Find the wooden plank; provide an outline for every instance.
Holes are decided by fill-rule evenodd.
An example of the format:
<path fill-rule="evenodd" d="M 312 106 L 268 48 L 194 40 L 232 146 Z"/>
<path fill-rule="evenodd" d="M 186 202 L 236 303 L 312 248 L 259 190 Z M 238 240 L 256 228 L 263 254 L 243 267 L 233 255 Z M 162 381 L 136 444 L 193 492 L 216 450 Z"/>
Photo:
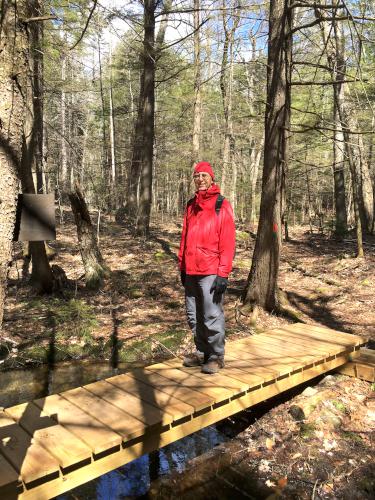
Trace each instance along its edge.
<path fill-rule="evenodd" d="M 357 378 L 371 382 L 375 382 L 375 367 L 362 363 L 356 363 L 356 374 Z"/>
<path fill-rule="evenodd" d="M 290 338 L 278 338 L 275 336 L 266 336 L 261 335 L 262 339 L 261 339 L 267 346 L 267 350 L 276 351 L 282 353 L 286 356 L 296 359 L 304 364 L 308 364 L 320 361 L 320 360 L 348 349 L 343 347 L 339 349 L 335 349 L 335 352 L 330 353 L 330 349 L 318 349 L 312 345 L 305 345 L 292 343 Z"/>
<path fill-rule="evenodd" d="M 0 498 L 8 498 L 5 496 L 9 494 L 15 490 L 20 483 L 20 477 L 18 473 L 8 461 L 6 460 L 4 456 L 0 454 Z"/>
<path fill-rule="evenodd" d="M 260 385 L 264 381 L 261 378 L 253 375 L 247 374 L 240 370 L 225 368 L 218 373 L 211 377 L 211 376 L 201 372 L 201 367 L 183 367 L 180 360 L 171 360 L 164 363 L 173 368 L 177 368 L 189 374 L 193 374 L 198 377 L 206 379 L 208 375 L 210 380 L 214 380 L 215 384 L 219 384 L 220 386 L 236 390 L 239 393 L 248 390 L 253 387 Z M 237 377 L 233 376 L 237 373 Z"/>
<path fill-rule="evenodd" d="M 356 377 L 356 364 L 352 362 L 349 362 L 339 367 L 336 371 L 338 373 L 349 376 L 354 377 Z"/>
<path fill-rule="evenodd" d="M 146 427 L 144 423 L 128 414 L 120 410 L 115 406 L 94 395 L 92 392 L 88 391 L 83 387 L 79 387 L 64 392 L 60 395 L 80 408 L 85 412 L 101 422 L 114 432 L 121 435 L 124 441 L 126 441 L 143 435 Z"/>
<path fill-rule="evenodd" d="M 94 454 L 101 453 L 121 444 L 122 439 L 120 435 L 112 431 L 100 421 L 85 412 L 61 396 L 57 394 L 33 401 L 37 406 L 45 411 L 47 415 L 53 418 L 70 432 L 86 443 L 91 449 Z"/>
<path fill-rule="evenodd" d="M 171 381 L 205 394 L 215 399 L 215 403 L 222 401 L 238 393 L 238 389 L 233 387 L 229 388 L 221 386 L 215 382 L 213 377 L 208 377 L 202 378 L 190 373 L 183 372 L 182 370 L 170 368 L 166 363 L 159 363 L 145 368 L 151 373 L 156 372 Z"/>
<path fill-rule="evenodd" d="M 339 348 L 348 348 L 353 347 L 357 344 L 357 340 L 352 335 L 339 333 L 339 335 L 335 335 L 327 329 L 327 331 L 321 332 L 317 332 L 309 328 L 304 328 L 300 325 L 289 325 L 278 329 L 288 335 L 290 335 L 296 338 L 300 338 L 306 342 L 314 342 L 318 345 L 324 346 L 328 345 Z"/>
<path fill-rule="evenodd" d="M 249 374 L 253 374 L 262 378 L 263 382 L 268 382 L 276 378 L 280 375 L 280 371 L 273 366 L 269 367 L 258 366 L 255 362 L 243 359 L 239 359 L 229 354 L 225 355 L 226 368 L 235 368 Z"/>
<path fill-rule="evenodd" d="M 321 353 L 317 354 L 306 354 L 303 347 L 298 348 L 285 343 L 285 341 L 270 340 L 260 335 L 246 339 L 239 344 L 242 348 L 248 352 L 253 352 L 254 347 L 258 347 L 264 351 L 263 357 L 267 357 L 269 353 L 278 353 L 282 358 L 286 356 L 304 364 L 310 364 L 322 358 Z"/>
<path fill-rule="evenodd" d="M 265 338 L 276 338 L 286 342 L 292 341 L 294 345 L 302 346 L 309 349 L 313 348 L 315 352 L 320 352 L 326 355 L 330 356 L 342 351 L 347 350 L 348 346 L 330 341 L 327 339 L 317 340 L 312 337 L 308 337 L 298 332 L 293 332 L 281 328 L 268 331 L 264 334 Z"/>
<path fill-rule="evenodd" d="M 12 419 L 4 412 L 0 411 L 0 452 L 20 475 L 25 483 L 29 483 L 46 477 L 52 474 L 59 474 L 59 465 L 55 459 L 42 447 L 39 444 L 32 441 L 32 436 L 27 433 Z"/>
<path fill-rule="evenodd" d="M 237 352 L 231 350 L 226 354 L 225 358 L 231 366 L 257 374 L 262 373 L 269 381 L 282 375 L 285 375 L 294 371 L 300 367 L 300 364 L 293 360 L 291 363 L 288 359 L 288 363 L 281 361 L 277 358 L 261 359 L 262 358 L 248 360 L 247 356 L 250 354 L 243 351 Z M 256 368 L 258 372 L 255 371 Z"/>
<path fill-rule="evenodd" d="M 201 392 L 183 386 L 162 376 L 155 372 L 148 371 L 144 369 L 137 369 L 128 373 L 128 375 L 139 381 L 152 386 L 159 390 L 184 402 L 186 402 L 194 408 L 194 411 L 199 411 L 211 406 L 215 401 L 215 399 Z"/>
<path fill-rule="evenodd" d="M 157 425 L 166 425 L 172 422 L 173 418 L 167 413 L 163 412 L 163 410 L 144 401 L 130 394 L 125 392 L 121 389 L 103 380 L 89 384 L 84 386 L 84 388 L 100 398 L 115 406 L 121 410 L 141 421 L 145 425 L 151 427 Z"/>
<path fill-rule="evenodd" d="M 51 455 L 55 457 L 61 467 L 65 468 L 91 457 L 91 451 L 89 447 L 50 417 L 38 407 L 32 403 L 25 403 L 6 409 L 6 413 L 18 423 L 25 431 L 33 437 L 33 442 L 38 443 L 48 451 Z"/>
<path fill-rule="evenodd" d="M 375 367 L 370 365 L 355 361 L 350 361 L 337 369 L 338 373 L 368 381 L 369 382 L 375 382 Z"/>
<path fill-rule="evenodd" d="M 127 393 L 132 394 L 138 397 L 143 401 L 154 404 L 166 414 L 170 415 L 173 420 L 177 420 L 184 417 L 194 414 L 195 409 L 194 407 L 158 389 L 126 374 L 123 374 L 106 379 L 107 382 L 119 388 Z"/>
<path fill-rule="evenodd" d="M 236 347 L 232 345 L 227 351 L 228 355 L 238 359 L 248 360 L 260 367 L 271 367 L 276 370 L 277 370 L 280 375 L 290 373 L 304 366 L 304 363 L 296 359 L 274 351 L 266 351 L 258 346 L 254 346 L 249 350 L 245 350 L 243 346 L 238 346 Z"/>
<path fill-rule="evenodd" d="M 361 348 L 357 353 L 359 353 L 355 356 L 351 356 L 351 359 L 355 357 L 355 361 L 359 361 L 367 363 L 369 363 L 375 366 L 375 350 L 373 350 L 365 348 Z"/>
<path fill-rule="evenodd" d="M 284 391 L 309 380 L 321 374 L 334 369 L 348 361 L 348 355 L 344 353 L 335 358 L 318 365 L 294 374 L 277 382 L 255 390 L 201 415 L 197 416 L 190 421 L 172 427 L 167 431 L 160 434 L 154 433 L 148 436 L 144 442 L 137 443 L 130 447 L 122 448 L 117 452 L 70 473 L 62 479 L 51 480 L 46 487 L 37 487 L 20 495 L 19 500 L 43 500 L 64 493 L 85 482 L 100 476 L 131 461 L 145 453 L 151 452 L 207 426 L 213 424 L 238 412 L 276 395 Z"/>
<path fill-rule="evenodd" d="M 309 337 L 311 336 L 319 340 L 320 339 L 324 340 L 328 338 L 332 341 L 336 341 L 340 344 L 343 344 L 348 346 L 357 345 L 362 345 L 368 341 L 367 337 L 363 337 L 355 335 L 348 333 L 340 332 L 327 327 L 322 327 L 315 325 L 308 325 L 301 323 L 291 324 L 282 328 L 288 331 L 297 331 Z"/>

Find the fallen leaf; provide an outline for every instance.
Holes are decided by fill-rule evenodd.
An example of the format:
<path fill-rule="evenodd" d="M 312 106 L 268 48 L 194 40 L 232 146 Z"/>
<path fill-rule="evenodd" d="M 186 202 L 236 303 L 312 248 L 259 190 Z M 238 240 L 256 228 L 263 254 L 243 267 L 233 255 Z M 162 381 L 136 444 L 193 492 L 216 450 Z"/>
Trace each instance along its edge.
<path fill-rule="evenodd" d="M 288 481 L 287 478 L 288 477 L 283 477 L 279 479 L 277 483 L 279 488 L 281 489 L 285 488 L 285 485 L 286 487 Z"/>
<path fill-rule="evenodd" d="M 266 441 L 266 446 L 268 450 L 272 450 L 275 444 L 276 443 L 272 440 L 274 439 L 267 438 Z"/>
<path fill-rule="evenodd" d="M 300 453 L 296 453 L 290 458 L 295 459 L 302 457 L 302 454 Z"/>

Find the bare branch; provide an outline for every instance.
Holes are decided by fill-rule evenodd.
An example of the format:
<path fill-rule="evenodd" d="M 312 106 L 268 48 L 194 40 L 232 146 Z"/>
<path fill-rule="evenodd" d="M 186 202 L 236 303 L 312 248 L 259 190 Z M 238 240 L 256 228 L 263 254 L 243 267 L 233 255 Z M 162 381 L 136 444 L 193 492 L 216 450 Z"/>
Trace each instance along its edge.
<path fill-rule="evenodd" d="M 368 82 L 368 80 L 366 80 L 358 78 L 354 78 L 356 79 L 348 80 L 339 80 L 323 82 L 312 81 L 308 81 L 302 82 L 304 81 L 291 82 L 291 85 L 302 86 L 307 85 L 305 86 L 316 85 L 323 85 L 321 86 L 328 85 L 340 85 L 343 83 L 364 82 Z"/>
<path fill-rule="evenodd" d="M 89 25 L 89 23 L 96 7 L 97 5 L 97 0 L 93 0 L 93 5 L 91 9 L 84 28 L 81 35 L 75 44 L 71 47 L 70 46 L 70 50 L 72 50 L 80 43 L 84 36 L 86 32 Z"/>
<path fill-rule="evenodd" d="M 25 19 L 21 19 L 21 23 L 22 22 L 26 24 L 34 22 L 41 22 L 51 20 L 56 20 L 60 19 L 56 16 L 50 15 L 44 15 L 46 16 L 33 17 Z"/>

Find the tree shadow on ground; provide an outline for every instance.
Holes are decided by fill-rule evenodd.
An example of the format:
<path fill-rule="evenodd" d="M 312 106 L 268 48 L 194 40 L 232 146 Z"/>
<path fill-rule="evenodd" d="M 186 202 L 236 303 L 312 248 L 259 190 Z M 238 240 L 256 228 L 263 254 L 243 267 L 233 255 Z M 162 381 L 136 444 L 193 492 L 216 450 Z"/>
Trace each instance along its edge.
<path fill-rule="evenodd" d="M 353 333 L 353 330 L 344 323 L 333 315 L 328 306 L 331 297 L 322 297 L 318 300 L 315 298 L 312 299 L 298 293 L 287 291 L 286 294 L 289 301 L 292 306 L 299 311 L 300 311 L 307 315 L 312 319 L 324 325 L 333 329 L 349 333 Z"/>

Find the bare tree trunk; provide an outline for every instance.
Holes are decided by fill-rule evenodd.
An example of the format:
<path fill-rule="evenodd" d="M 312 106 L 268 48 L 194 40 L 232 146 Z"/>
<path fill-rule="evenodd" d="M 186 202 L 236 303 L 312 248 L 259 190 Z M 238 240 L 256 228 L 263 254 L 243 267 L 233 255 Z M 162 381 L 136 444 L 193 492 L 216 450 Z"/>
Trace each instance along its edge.
<path fill-rule="evenodd" d="M 102 173 L 105 184 L 107 187 L 110 183 L 108 178 L 108 174 L 107 170 L 108 166 L 107 141 L 106 127 L 105 112 L 105 104 L 103 84 L 103 77 L 101 56 L 100 41 L 100 37 L 98 37 L 98 51 L 99 73 L 99 78 L 100 90 L 102 113 L 102 142 L 103 140 L 102 149 L 103 153 L 102 154 Z"/>
<path fill-rule="evenodd" d="M 116 183 L 117 179 L 116 170 L 116 165 L 115 142 L 115 127 L 113 99 L 113 89 L 112 66 L 112 49 L 110 45 L 110 58 L 109 62 L 110 66 L 110 78 L 109 101 L 109 113 L 110 135 L 110 139 L 111 161 L 111 177 L 112 189 L 115 200 L 114 206 L 116 209 Z"/>
<path fill-rule="evenodd" d="M 92 224 L 90 215 L 82 192 L 78 184 L 75 187 L 75 192 L 69 194 L 69 197 L 77 228 L 78 241 L 85 272 L 85 280 L 87 288 L 92 289 L 98 289 L 103 283 L 104 277 L 108 275 L 109 269 L 105 264 L 98 246 L 95 230 Z"/>
<path fill-rule="evenodd" d="M 251 152 L 250 159 L 250 176 L 251 174 L 250 183 L 250 204 L 249 202 L 250 210 L 250 222 L 254 227 L 256 220 L 256 188 L 262 151 L 264 143 L 263 137 L 259 145 L 259 149 L 256 149 L 256 142 L 257 141 L 253 140 L 253 148 Z"/>
<path fill-rule="evenodd" d="M 147 219 L 149 219 L 150 212 L 147 217 L 147 211 L 151 212 L 151 203 L 149 208 L 147 208 L 148 198 L 152 199 L 152 167 L 143 165 L 143 158 L 147 157 L 149 153 L 145 153 L 144 148 L 147 141 L 145 137 L 145 130 L 149 125 L 145 128 L 146 119 L 144 115 L 145 110 L 150 108 L 148 107 L 150 95 L 146 96 L 149 91 L 149 80 L 146 87 L 146 79 L 149 79 L 151 66 L 153 74 L 153 82 L 155 79 L 155 69 L 160 50 L 163 44 L 168 21 L 169 11 L 172 4 L 172 0 L 166 0 L 164 3 L 164 12 L 155 44 L 155 10 L 158 3 L 154 0 L 149 0 L 144 3 L 144 36 L 143 51 L 140 56 L 140 66 L 143 68 L 140 76 L 140 91 L 138 105 L 137 117 L 135 126 L 131 164 L 128 177 L 127 190 L 127 196 L 125 208 L 125 213 L 135 220 L 138 211 L 138 216 L 135 222 L 137 227 L 136 232 L 145 232 L 138 226 L 144 223 L 148 226 Z M 146 180 L 148 175 L 147 171 L 151 172 L 151 179 Z M 154 25 L 152 29 L 145 23 L 150 23 Z M 148 46 L 151 40 L 151 30 L 152 32 L 152 46 Z M 138 187 L 140 187 L 140 196 L 138 202 Z M 152 134 L 154 129 L 154 124 L 152 124 Z M 153 108 L 155 100 L 153 95 Z M 149 58 L 152 52 L 152 60 Z"/>
<path fill-rule="evenodd" d="M 327 56 L 333 78 L 340 84 L 333 84 L 335 108 L 342 132 L 343 138 L 343 143 L 350 170 L 352 186 L 353 204 L 357 241 L 357 257 L 363 257 L 362 225 L 361 222 L 359 201 L 360 199 L 360 192 L 357 175 L 358 169 L 356 156 L 350 134 L 351 126 L 351 122 L 346 101 L 345 102 L 343 87 L 346 74 L 345 49 L 345 41 L 342 24 L 335 19 L 338 10 L 342 8 L 338 6 L 338 0 L 333 0 L 332 17 L 332 27 L 334 35 L 333 44 L 327 50 Z M 328 27 L 327 23 L 323 22 L 321 24 L 323 39 L 326 47 L 328 44 L 328 37 L 327 33 Z"/>
<path fill-rule="evenodd" d="M 2 125 L 0 129 L 0 255 L 0 329 L 2 324 L 7 283 L 7 276 L 12 254 L 12 243 L 16 213 L 16 203 L 19 183 L 18 178 L 22 145 L 22 135 L 25 112 L 25 102 L 22 89 L 25 89 L 27 80 L 27 48 L 28 43 L 25 25 L 18 20 L 25 15 L 25 1 L 18 1 L 16 6 L 14 1 L 4 0 L 1 6 L 0 45 L 0 121 Z"/>
<path fill-rule="evenodd" d="M 278 277 L 281 242 L 281 221 L 284 171 L 288 158 L 288 137 L 290 126 L 290 83 L 291 35 L 291 13 L 289 0 L 271 0 L 270 4 L 269 25 L 269 37 L 267 71 L 267 98 L 266 103 L 264 161 L 260 215 L 258 230 L 251 268 L 246 287 L 242 296 L 243 304 L 252 310 L 258 305 L 270 311 L 278 308 Z"/>
<path fill-rule="evenodd" d="M 343 135 L 345 149 L 350 169 L 353 194 L 353 202 L 357 241 L 357 257 L 364 257 L 362 234 L 362 226 L 360 214 L 359 199 L 360 197 L 357 174 L 356 159 L 354 150 L 350 135 L 351 126 L 347 106 L 340 93 L 340 86 L 334 84 L 334 97 L 337 111 Z M 344 57 L 345 43 L 342 27 L 342 25 L 338 24 L 334 17 L 336 9 L 332 20 L 335 37 L 334 41 L 335 45 L 334 49 L 337 63 L 338 70 L 336 75 L 337 79 L 343 81 L 346 74 L 346 66 Z"/>
<path fill-rule="evenodd" d="M 360 176 L 359 182 L 360 188 L 360 202 L 362 225 L 366 232 L 370 234 L 373 232 L 374 220 L 374 186 L 372 182 L 369 166 L 366 156 L 362 135 L 358 135 L 359 176 Z M 356 119 L 356 128 L 358 130 L 358 123 Z"/>
<path fill-rule="evenodd" d="M 225 1 L 223 1 L 223 25 L 225 37 L 223 50 L 220 79 L 220 85 L 222 97 L 224 116 L 224 135 L 223 158 L 223 164 L 221 182 L 221 192 L 225 194 L 227 172 L 232 170 L 232 164 L 234 149 L 234 140 L 232 114 L 233 80 L 233 54 L 234 36 L 240 19 L 237 15 L 232 22 L 231 28 L 228 27 L 228 22 L 231 16 L 225 9 Z"/>
<path fill-rule="evenodd" d="M 36 193 L 43 193 L 45 187 L 43 177 L 43 138 L 44 134 L 43 119 L 43 80 L 44 68 L 43 45 L 43 22 L 34 22 L 29 25 L 30 41 L 30 60 L 32 72 L 32 79 L 33 99 L 31 104 L 33 108 L 35 135 L 34 163 L 36 175 Z M 32 0 L 27 3 L 29 6 L 30 17 L 37 17 L 43 15 L 42 2 L 39 0 Z"/>
<path fill-rule="evenodd" d="M 41 90 L 43 78 L 43 55 L 40 50 L 40 43 L 42 23 L 31 23 L 29 31 L 29 67 L 28 82 L 25 92 L 27 107 L 24 126 L 20 175 L 22 192 L 26 194 L 36 194 L 33 176 L 33 169 L 41 174 L 42 168 L 43 134 L 43 107 Z M 36 291 L 50 293 L 53 288 L 53 276 L 47 256 L 45 245 L 43 241 L 30 241 L 29 246 L 32 262 L 31 282 Z M 28 7 L 27 13 L 28 17 L 37 17 L 41 15 L 41 8 L 38 0 L 27 1 Z"/>
<path fill-rule="evenodd" d="M 346 233 L 347 229 L 346 195 L 345 191 L 344 150 L 344 139 L 341 127 L 339 116 L 337 109 L 336 100 L 334 100 L 334 126 L 335 130 L 334 134 L 333 153 L 333 163 L 334 189 L 335 211 L 336 216 L 335 221 L 335 231 L 336 235 L 341 236 Z M 337 91 L 339 100 L 343 101 L 344 84 L 339 84 Z M 336 80 L 337 76 L 332 77 Z"/>
<path fill-rule="evenodd" d="M 61 75 L 62 85 L 60 106 L 61 126 L 61 165 L 59 179 L 60 190 L 63 192 L 66 188 L 67 180 L 68 169 L 67 164 L 67 150 L 66 139 L 67 135 L 66 126 L 66 95 L 65 90 L 66 68 L 66 64 L 67 56 L 64 51 L 61 57 Z"/>
<path fill-rule="evenodd" d="M 194 74 L 194 93 L 193 116 L 193 127 L 192 150 L 192 163 L 193 165 L 200 160 L 200 147 L 201 125 L 201 77 L 200 34 L 199 30 L 200 18 L 200 0 L 194 0 Z"/>
<path fill-rule="evenodd" d="M 137 217 L 136 232 L 138 235 L 147 236 L 149 231 L 150 216 L 152 200 L 152 182 L 153 160 L 154 136 L 154 118 L 155 96 L 155 0 L 144 0 L 144 59 L 143 63 L 144 71 L 144 91 L 143 120 L 142 126 L 143 130 L 142 165 L 140 179 L 140 197 Z"/>

